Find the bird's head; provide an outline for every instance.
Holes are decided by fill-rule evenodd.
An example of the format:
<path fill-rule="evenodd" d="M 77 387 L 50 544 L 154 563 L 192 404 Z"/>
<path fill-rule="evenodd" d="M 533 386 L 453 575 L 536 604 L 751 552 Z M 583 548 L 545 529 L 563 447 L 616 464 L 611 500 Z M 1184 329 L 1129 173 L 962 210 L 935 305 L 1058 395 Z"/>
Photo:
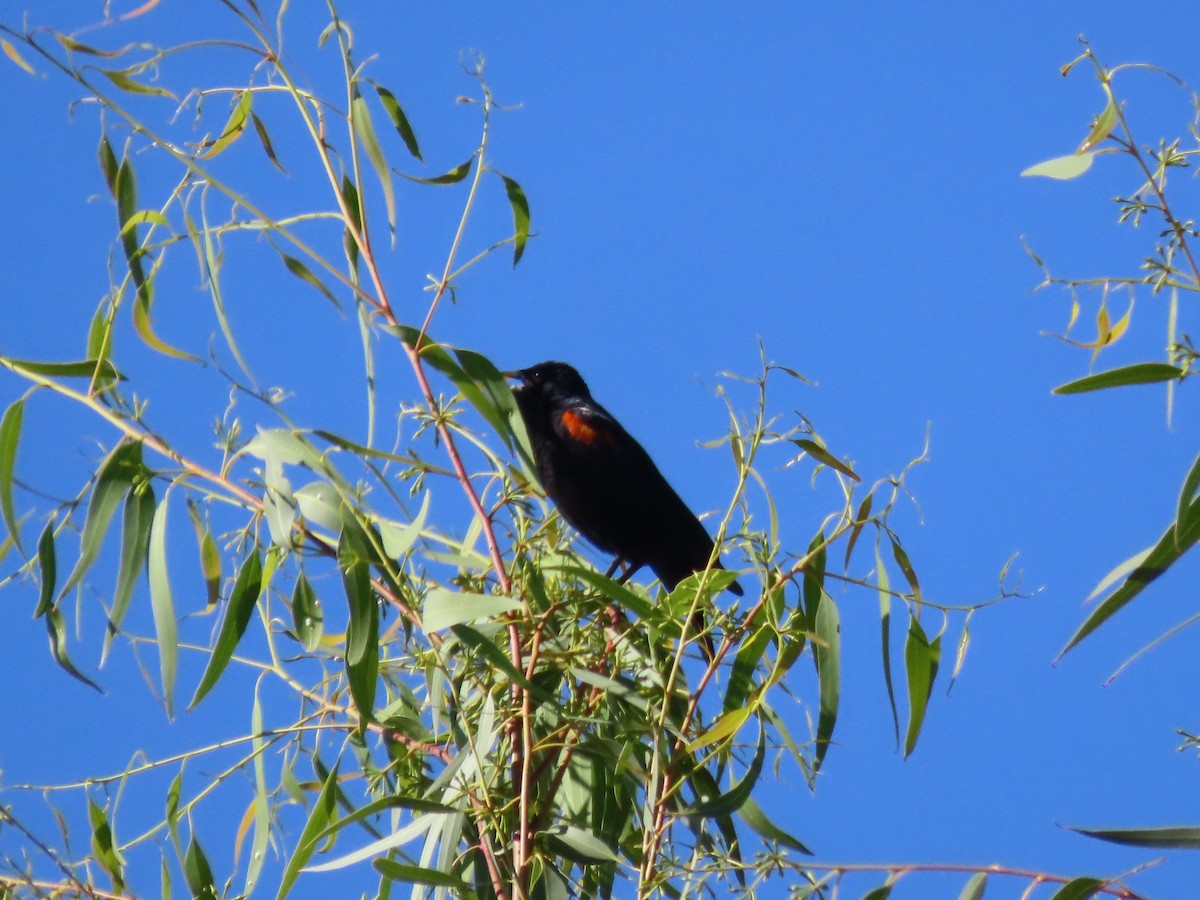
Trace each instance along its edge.
<path fill-rule="evenodd" d="M 546 401 L 562 400 L 566 398 L 590 400 L 590 393 L 585 381 L 573 367 L 565 363 L 557 361 L 546 361 L 527 368 L 503 373 L 504 377 L 517 380 L 519 384 L 514 388 L 515 393 L 529 397 L 536 396 Z"/>

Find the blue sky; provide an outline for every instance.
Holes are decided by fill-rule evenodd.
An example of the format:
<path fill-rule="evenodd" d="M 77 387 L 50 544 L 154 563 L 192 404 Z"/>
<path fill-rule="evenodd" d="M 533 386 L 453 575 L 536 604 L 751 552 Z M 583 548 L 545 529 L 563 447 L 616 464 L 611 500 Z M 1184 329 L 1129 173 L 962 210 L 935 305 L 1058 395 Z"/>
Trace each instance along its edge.
<path fill-rule="evenodd" d="M 1134 272 L 1155 231 L 1118 228 L 1111 197 L 1137 187 L 1131 167 L 1109 156 L 1077 182 L 1020 179 L 1023 167 L 1073 150 L 1104 101 L 1089 71 L 1059 77 L 1083 33 L 1104 62 L 1151 62 L 1194 80 L 1199 30 L 1190 4 L 1001 4 L 655 6 L 344 5 L 371 75 L 397 93 L 421 138 L 430 176 L 462 163 L 475 145 L 478 116 L 453 99 L 474 86 L 458 67 L 462 51 L 479 49 L 498 101 L 518 107 L 495 117 L 491 161 L 524 185 L 537 234 L 516 272 L 498 256 L 468 274 L 432 329 L 442 341 L 475 348 L 506 368 L 558 357 L 576 364 L 600 399 L 648 448 L 696 510 L 721 507 L 731 485 L 727 460 L 695 444 L 723 433 L 725 412 L 710 390 L 719 371 L 755 372 L 761 339 L 769 358 L 802 371 L 819 387 L 779 386 L 778 410 L 798 410 L 870 481 L 903 468 L 931 434 L 930 459 L 910 479 L 924 517 L 909 516 L 901 532 L 928 597 L 961 604 L 993 596 L 999 569 L 1014 552 L 1030 598 L 1008 600 L 975 615 L 967 665 L 949 697 L 941 676 L 917 752 L 906 762 L 895 752 L 879 663 L 876 597 L 864 592 L 837 594 L 843 621 L 843 696 L 838 731 L 815 795 L 787 772 L 776 814 L 826 861 L 989 863 L 1068 874 L 1114 875 L 1159 855 L 1097 843 L 1059 828 L 1195 824 L 1196 764 L 1173 729 L 1197 730 L 1191 673 L 1200 638 L 1188 631 L 1140 661 L 1108 688 L 1101 683 L 1133 651 L 1194 611 L 1195 560 L 1188 560 L 1055 668 L 1050 663 L 1084 614 L 1082 600 L 1107 570 L 1153 541 L 1165 526 L 1195 448 L 1200 407 L 1189 384 L 1178 394 L 1172 431 L 1159 388 L 1055 398 L 1049 388 L 1087 373 L 1088 355 L 1042 334 L 1064 329 L 1069 305 L 1061 291 L 1030 292 L 1041 276 L 1021 247 L 1022 235 L 1055 272 L 1078 277 Z M 0 143 L 0 206 L 6 213 L 0 353 L 21 358 L 79 358 L 87 319 L 105 290 L 114 216 L 95 163 L 96 119 L 59 78 L 32 79 L 6 61 L 0 68 L 10 138 Z M 102 674 L 126 695 L 100 699 L 68 678 L 49 659 L 31 585 L 6 587 L 0 636 L 12 727 L 0 739 L 5 783 L 45 780 L 111 749 L 118 770 L 136 746 L 160 756 L 247 714 L 245 696 L 223 693 L 192 722 L 166 727 L 126 656 Z M 351 433 L 363 428 L 357 327 L 299 284 L 279 279 L 274 254 L 249 240 L 228 258 L 234 323 L 271 337 L 245 343 L 263 383 L 288 385 L 297 417 Z M 385 274 L 404 311 L 424 310 L 424 273 L 439 269 L 461 199 L 399 188 L 400 235 Z M 107 431 L 59 403 L 43 397 L 31 407 L 18 472 L 35 483 L 79 486 Z M 156 415 L 197 444 L 223 406 L 220 389 L 199 395 L 160 360 L 141 355 L 132 374 L 152 380 Z M 1146 72 L 1117 82 L 1142 143 L 1186 132 L 1191 93 Z M 203 351 L 215 326 L 185 254 L 157 320 L 166 339 Z M 802 550 L 829 509 L 830 494 L 798 473 L 777 482 L 786 538 Z M 1160 356 L 1167 322 L 1163 300 L 1141 295 L 1130 335 L 1101 358 L 1101 368 Z M 194 36 L 195 21 L 162 8 L 88 40 L 173 42 Z M 275 149 L 294 175 L 257 184 L 273 212 L 304 206 L 305 160 L 283 131 Z M 1183 896 L 1200 875 L 1195 856 L 1176 852 L 1133 882 L 1152 896 Z M 489 185 L 469 238 L 477 247 L 504 233 L 509 212 L 498 181 Z M 320 85 L 337 59 L 310 50 L 319 26 L 296 9 L 295 61 Z M 389 398 L 414 396 L 401 354 L 379 348 Z M 953 895 L 964 880 L 909 876 L 906 896 Z M 93 738 L 136 715 L 131 744 L 96 750 Z M 71 28 L 55 4 L 28 17 Z M 0 380 L 5 406 L 24 388 L 8 376 Z M 996 882 L 988 896 L 1017 896 L 1024 885 Z M 0 21 L 16 23 L 23 6 L 5 0 Z M 1193 200 L 1195 184 L 1180 176 L 1179 203 Z M 95 642 L 77 649 L 80 663 L 95 665 Z"/>

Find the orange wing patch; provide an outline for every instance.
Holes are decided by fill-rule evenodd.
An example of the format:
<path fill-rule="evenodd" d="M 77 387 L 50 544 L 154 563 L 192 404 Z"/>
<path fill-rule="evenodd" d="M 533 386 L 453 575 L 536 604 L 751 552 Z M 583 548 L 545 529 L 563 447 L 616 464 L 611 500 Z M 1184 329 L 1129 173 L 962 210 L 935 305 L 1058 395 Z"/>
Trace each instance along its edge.
<path fill-rule="evenodd" d="M 584 420 L 579 414 L 572 410 L 566 410 L 561 415 L 561 422 L 567 433 L 572 439 L 584 444 L 592 444 L 598 441 L 609 443 L 615 438 L 612 432 L 606 429 L 595 427 Z"/>

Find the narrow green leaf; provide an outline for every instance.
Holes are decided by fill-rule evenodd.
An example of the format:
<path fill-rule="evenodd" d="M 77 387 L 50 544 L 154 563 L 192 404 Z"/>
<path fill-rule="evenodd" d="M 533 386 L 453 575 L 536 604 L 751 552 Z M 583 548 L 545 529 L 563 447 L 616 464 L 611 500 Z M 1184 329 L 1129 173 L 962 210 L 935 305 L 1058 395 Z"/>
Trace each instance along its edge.
<path fill-rule="evenodd" d="M 82 43 L 61 33 L 54 33 L 54 37 L 58 40 L 63 47 L 69 51 L 82 53 L 108 59 L 115 59 L 124 54 L 128 47 L 113 51 L 105 51 Z"/>
<path fill-rule="evenodd" d="M 87 801 L 89 822 L 91 829 L 91 847 L 93 856 L 110 878 L 114 892 L 122 893 L 125 888 L 122 871 L 124 862 L 114 842 L 112 830 L 104 810 L 89 797 Z"/>
<path fill-rule="evenodd" d="M 405 556 L 424 531 L 430 505 L 431 495 L 430 490 L 425 490 L 421 507 L 413 521 L 404 526 L 388 521 L 379 522 L 380 533 L 385 552 L 392 559 L 400 559 Z"/>
<path fill-rule="evenodd" d="M 60 592 L 60 600 L 79 582 L 95 562 L 114 514 L 122 499 L 136 481 L 143 479 L 149 474 L 142 461 L 142 445 L 140 441 L 122 441 L 108 455 L 99 468 L 89 504 L 81 539 L 80 557 Z"/>
<path fill-rule="evenodd" d="M 426 596 L 422 611 L 422 625 L 426 632 L 435 632 L 451 626 L 475 621 L 522 608 L 520 601 L 515 598 L 466 592 L 461 593 L 442 589 L 435 589 Z"/>
<path fill-rule="evenodd" d="M 1151 583 L 1170 567 L 1200 539 L 1200 498 L 1193 501 L 1185 518 L 1187 522 L 1183 528 L 1177 528 L 1178 523 L 1172 523 L 1154 546 L 1144 553 L 1120 586 L 1088 616 L 1059 654 L 1059 659 L 1136 597 Z M 1135 557 L 1120 568 L 1139 558 Z"/>
<path fill-rule="evenodd" d="M 494 668 L 502 672 L 511 684 L 532 692 L 539 702 L 552 705 L 556 702 L 548 693 L 529 680 L 511 661 L 507 655 L 507 646 L 503 649 L 483 634 L 467 625 L 459 624 L 450 627 L 458 641 L 482 654 Z"/>
<path fill-rule="evenodd" d="M 74 664 L 70 658 L 67 649 L 67 631 L 65 619 L 58 608 L 52 607 L 44 614 L 49 636 L 52 656 L 58 665 L 74 678 L 103 694 L 103 689 L 94 681 L 82 673 Z"/>
<path fill-rule="evenodd" d="M 811 439 L 799 439 L 793 442 L 819 462 L 832 468 L 852 479 L 856 482 L 860 482 L 861 478 L 848 466 L 835 457 L 824 447 Z"/>
<path fill-rule="evenodd" d="M 98 158 L 101 170 L 107 186 L 114 199 L 117 199 L 117 184 L 118 164 L 113 150 L 106 134 L 102 134 L 101 140 L 98 149 Z"/>
<path fill-rule="evenodd" d="M 761 774 L 766 752 L 766 735 L 765 728 L 760 721 L 760 731 L 758 744 L 755 754 L 744 776 L 729 790 L 710 800 L 699 802 L 686 810 L 686 814 L 707 817 L 713 817 L 729 815 L 739 810 L 749 798 Z"/>
<path fill-rule="evenodd" d="M 1070 881 L 1055 893 L 1049 900 L 1089 900 L 1107 883 L 1102 880 L 1092 877 L 1079 877 Z"/>
<path fill-rule="evenodd" d="M 1070 180 L 1080 176 L 1090 169 L 1095 156 L 1095 152 L 1085 152 L 1051 159 L 1027 168 L 1019 174 L 1023 177 L 1041 176 L 1059 180 Z"/>
<path fill-rule="evenodd" d="M 147 209 L 137 211 L 124 222 L 118 236 L 123 238 L 125 234 L 135 229 L 138 225 L 151 224 L 170 229 L 170 222 L 165 216 L 154 210 Z"/>
<path fill-rule="evenodd" d="M 19 399 L 9 406 L 0 420 L 0 510 L 6 527 L 16 543 L 20 546 L 19 527 L 14 509 L 12 490 L 16 456 L 23 419 L 24 399 Z"/>
<path fill-rule="evenodd" d="M 249 90 L 242 90 L 237 97 L 237 101 L 220 135 L 201 156 L 202 159 L 210 159 L 217 156 L 231 145 L 244 131 L 247 119 L 251 112 L 253 93 Z"/>
<path fill-rule="evenodd" d="M 446 185 L 458 183 L 467 177 L 475 160 L 474 155 L 462 164 L 441 175 L 430 178 L 423 178 L 398 172 L 402 177 L 414 182 L 433 185 Z"/>
<path fill-rule="evenodd" d="M 155 512 L 151 525 L 148 552 L 148 571 L 151 605 L 160 661 L 160 673 L 164 704 L 169 717 L 173 717 L 174 690 L 176 678 L 178 646 L 177 623 L 168 574 L 166 544 L 169 492 L 163 499 Z"/>
<path fill-rule="evenodd" d="M 858 539 L 870 516 L 873 502 L 873 493 L 869 493 L 861 503 L 855 516 L 854 524 L 849 535 L 844 561 L 844 566 L 849 567 L 851 556 Z"/>
<path fill-rule="evenodd" d="M 326 779 L 297 841 L 296 848 L 285 866 L 276 897 L 279 900 L 286 897 L 299 874 L 311 857 L 317 846 L 316 838 L 328 825 L 334 813 L 336 801 L 336 791 L 338 768 L 335 766 Z"/>
<path fill-rule="evenodd" d="M 1106 107 L 1099 116 L 1097 116 L 1089 133 L 1077 148 L 1076 153 L 1083 153 L 1094 150 L 1102 142 L 1109 137 L 1119 121 L 1119 111 L 1115 99 L 1110 95 Z"/>
<path fill-rule="evenodd" d="M 1123 367 L 1091 375 L 1057 387 L 1052 390 L 1052 394 L 1065 395 L 1074 394 L 1123 386 L 1157 383 L 1181 378 L 1186 373 L 1185 369 L 1164 363 L 1148 362 Z"/>
<path fill-rule="evenodd" d="M 264 757 L 267 744 L 263 736 L 264 728 L 259 690 L 256 686 L 252 708 L 251 732 L 252 736 L 254 788 L 254 832 L 251 853 L 247 866 L 243 895 L 249 898 L 259 880 L 271 837 L 271 799 L 266 779 Z"/>
<path fill-rule="evenodd" d="M 106 658 L 113 637 L 119 632 L 121 624 L 130 604 L 137 580 L 145 567 L 148 554 L 150 530 L 155 508 L 155 498 L 153 490 L 148 481 L 132 489 L 126 496 L 123 515 L 122 538 L 117 580 L 102 649 L 101 666 Z"/>
<path fill-rule="evenodd" d="M 741 645 L 736 654 L 728 676 L 726 690 L 722 705 L 723 710 L 726 714 L 732 710 L 742 708 L 754 687 L 754 675 L 772 640 L 773 634 L 769 628 L 760 627 Z"/>
<path fill-rule="evenodd" d="M 751 796 L 747 798 L 738 810 L 739 817 L 762 838 L 797 851 L 806 855 L 813 855 L 811 850 L 795 837 L 775 825 L 759 807 Z"/>
<path fill-rule="evenodd" d="M 513 214 L 514 228 L 514 248 L 513 263 L 514 269 L 523 255 L 530 231 L 530 212 L 527 197 L 518 182 L 503 173 L 496 172 L 504 182 L 506 193 Z"/>
<path fill-rule="evenodd" d="M 305 650 L 311 653 L 319 645 L 323 630 L 323 609 L 320 602 L 303 571 L 301 571 L 296 582 L 291 601 L 293 623 L 296 634 Z"/>
<path fill-rule="evenodd" d="M 133 93 L 163 96 L 177 99 L 173 94 L 165 89 L 136 81 L 128 75 L 129 70 L 121 70 L 99 69 L 115 86 L 122 90 Z"/>
<path fill-rule="evenodd" d="M 54 594 L 57 576 L 57 564 L 54 540 L 54 522 L 52 518 L 44 528 L 37 544 L 37 559 L 40 577 L 39 601 L 33 613 L 36 620 L 54 607 Z"/>
<path fill-rule="evenodd" d="M 372 866 L 384 877 L 403 884 L 421 884 L 436 887 L 452 888 L 459 892 L 464 891 L 467 885 L 461 877 L 436 870 L 408 864 L 402 864 L 386 858 L 373 860 Z"/>
<path fill-rule="evenodd" d="M 986 888 L 987 872 L 976 872 L 968 881 L 959 895 L 958 900 L 982 900 Z"/>
<path fill-rule="evenodd" d="M 724 713 L 706 730 L 685 746 L 690 754 L 707 746 L 725 741 L 737 734 L 753 714 L 753 709 L 749 707 L 743 707 Z"/>
<path fill-rule="evenodd" d="M 1179 531 L 1187 530 L 1189 524 L 1188 517 L 1191 510 L 1200 508 L 1193 505 L 1200 485 L 1200 454 L 1194 461 L 1183 484 L 1177 505 L 1176 523 L 1177 527 L 1177 537 Z M 2 425 L 0 425 L 0 432 L 2 432 Z"/>
<path fill-rule="evenodd" d="M 195 708 L 217 682 L 231 658 L 247 627 L 262 590 L 262 564 L 258 549 L 254 547 L 244 561 L 234 584 L 222 624 L 201 680 L 189 705 L 188 710 Z"/>
<path fill-rule="evenodd" d="M 217 900 L 219 895 L 211 868 L 198 840 L 193 833 L 189 841 L 183 862 L 183 869 L 187 885 L 193 900 Z"/>
<path fill-rule="evenodd" d="M 388 221 L 390 230 L 395 232 L 395 200 L 391 174 L 373 126 L 368 105 L 362 96 L 356 81 L 352 86 L 352 93 L 350 117 L 352 127 L 374 168 L 379 179 L 384 195 Z"/>
<path fill-rule="evenodd" d="M 8 362 L 24 371 L 48 377 L 80 377 L 102 381 L 126 380 L 107 360 L 98 361 L 93 359 L 65 362 L 51 362 L 30 360 L 10 359 Z"/>
<path fill-rule="evenodd" d="M 572 825 L 558 825 L 547 829 L 544 833 L 548 843 L 559 852 L 572 861 L 582 865 L 598 863 L 619 863 L 619 858 L 608 845 L 593 833 Z"/>
<path fill-rule="evenodd" d="M 284 264 L 291 273 L 319 291 L 331 303 L 340 310 L 341 306 L 337 299 L 318 277 L 301 261 L 280 251 Z"/>
<path fill-rule="evenodd" d="M 386 88 L 372 81 L 382 103 L 410 154 L 418 160 L 423 162 L 418 142 L 405 113 L 393 94 Z"/>
<path fill-rule="evenodd" d="M 803 586 L 803 598 L 805 619 L 810 630 L 815 628 L 816 615 L 821 603 L 827 560 L 827 546 L 825 536 L 822 529 L 811 541 L 807 553 L 809 560 L 804 569 Z"/>
<path fill-rule="evenodd" d="M 840 627 L 838 611 L 832 597 L 825 593 L 816 611 L 814 652 L 817 662 L 819 686 L 819 712 L 813 770 L 818 771 L 829 747 L 837 718 L 840 694 Z"/>
<path fill-rule="evenodd" d="M 477 393 L 464 394 L 504 441 L 507 448 L 512 449 L 510 438 L 512 430 L 510 423 L 517 411 L 511 388 L 504 377 L 493 363 L 483 355 L 466 349 L 455 349 L 455 355 L 463 373 Z M 462 390 L 462 385 L 455 384 Z"/>
<path fill-rule="evenodd" d="M 900 748 L 900 734 L 898 713 L 893 680 L 891 656 L 891 601 L 890 584 L 877 539 L 875 549 L 875 558 L 880 608 L 881 630 L 881 656 L 886 689 L 893 722 L 896 748 Z"/>
<path fill-rule="evenodd" d="M 1200 826 L 1173 826 L 1136 829 L 1093 829 L 1070 827 L 1071 830 L 1083 835 L 1118 844 L 1161 849 L 1200 849 Z"/>
<path fill-rule="evenodd" d="M 864 894 L 861 900 L 887 900 L 891 893 L 892 888 L 890 884 L 886 884 Z"/>
<path fill-rule="evenodd" d="M 362 727 L 371 720 L 377 686 L 379 609 L 370 581 L 370 564 L 371 552 L 367 536 L 351 512 L 347 510 L 338 549 L 338 561 L 349 606 L 345 661 L 352 696 Z"/>
<path fill-rule="evenodd" d="M 921 598 L 921 592 L 915 571 L 906 553 L 903 549 L 898 539 L 888 531 L 888 536 L 891 544 L 894 559 L 904 575 L 915 600 L 919 602 Z"/>
<path fill-rule="evenodd" d="M 287 174 L 287 170 L 282 166 L 278 159 L 268 132 L 265 125 L 257 115 L 251 112 L 250 117 L 258 138 L 263 149 L 268 158 L 280 172 Z"/>
<path fill-rule="evenodd" d="M 904 754 L 907 758 L 915 749 L 933 687 L 940 659 L 941 639 L 940 635 L 930 642 L 916 617 L 911 617 L 905 648 L 905 654 L 909 701 L 909 721 L 906 733 Z"/>

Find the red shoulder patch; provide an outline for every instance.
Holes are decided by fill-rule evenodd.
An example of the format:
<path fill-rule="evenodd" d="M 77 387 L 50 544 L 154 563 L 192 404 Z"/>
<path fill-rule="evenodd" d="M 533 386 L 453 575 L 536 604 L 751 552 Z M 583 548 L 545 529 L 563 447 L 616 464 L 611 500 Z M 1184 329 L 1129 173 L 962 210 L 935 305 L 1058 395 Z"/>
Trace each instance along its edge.
<path fill-rule="evenodd" d="M 598 442 L 611 443 L 614 438 L 613 433 L 602 426 L 598 427 L 587 421 L 574 410 L 566 410 L 561 414 L 560 419 L 563 427 L 571 438 L 581 443 L 589 445 Z"/>

